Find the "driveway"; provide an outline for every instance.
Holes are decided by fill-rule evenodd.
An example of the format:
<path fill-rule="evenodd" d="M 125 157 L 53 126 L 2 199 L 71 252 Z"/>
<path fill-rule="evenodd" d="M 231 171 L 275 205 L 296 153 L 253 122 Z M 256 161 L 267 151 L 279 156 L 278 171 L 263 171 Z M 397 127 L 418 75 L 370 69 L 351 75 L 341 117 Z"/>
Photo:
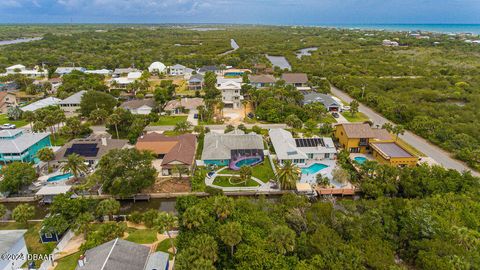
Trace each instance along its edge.
<path fill-rule="evenodd" d="M 415 148 L 419 150 L 446 168 L 450 169 L 454 169 L 461 172 L 466 171 L 471 171 L 473 175 L 480 176 L 480 173 L 471 169 L 464 163 L 451 157 L 450 153 L 432 144 L 426 140 L 420 137 L 409 131 L 406 131 L 404 135 L 399 135 L 402 139 Z M 369 117 L 373 121 L 374 125 L 379 125 L 381 126 L 386 123 L 393 123 L 367 106 L 360 104 L 359 111 L 363 113 Z M 349 104 L 353 99 L 349 95 L 337 88 L 332 86 L 331 89 L 332 94 L 336 96 Z"/>

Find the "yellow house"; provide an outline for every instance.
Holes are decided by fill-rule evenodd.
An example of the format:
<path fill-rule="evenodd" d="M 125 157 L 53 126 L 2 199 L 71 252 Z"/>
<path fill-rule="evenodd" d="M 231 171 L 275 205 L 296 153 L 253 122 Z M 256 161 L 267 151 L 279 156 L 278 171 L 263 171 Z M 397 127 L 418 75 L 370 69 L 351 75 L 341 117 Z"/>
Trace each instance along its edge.
<path fill-rule="evenodd" d="M 418 161 L 418 157 L 408 151 L 404 148 L 399 145 L 395 142 L 372 142 L 370 145 L 372 149 L 372 155 L 379 163 L 384 164 L 388 164 L 392 166 L 407 167 L 413 167 L 417 165 Z"/>
<path fill-rule="evenodd" d="M 342 147 L 351 153 L 367 153 L 371 151 L 370 142 L 379 141 L 393 141 L 391 134 L 387 131 L 383 129 L 372 128 L 369 124 L 365 123 L 344 123 L 336 126 L 335 132 L 335 136 L 339 142 Z"/>

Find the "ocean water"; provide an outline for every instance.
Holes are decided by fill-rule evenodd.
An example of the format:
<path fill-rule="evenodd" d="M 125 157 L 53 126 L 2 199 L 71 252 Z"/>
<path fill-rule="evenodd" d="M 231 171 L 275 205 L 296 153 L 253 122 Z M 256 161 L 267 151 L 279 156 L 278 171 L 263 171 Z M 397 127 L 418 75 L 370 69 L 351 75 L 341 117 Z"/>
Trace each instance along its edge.
<path fill-rule="evenodd" d="M 475 34 L 480 35 L 480 24 L 348 24 L 330 25 L 320 25 L 318 26 L 328 27 L 343 28 L 348 29 L 352 28 L 359 29 L 375 30 L 398 31 L 417 31 L 417 30 L 434 32 L 443 33 L 471 33 Z"/>

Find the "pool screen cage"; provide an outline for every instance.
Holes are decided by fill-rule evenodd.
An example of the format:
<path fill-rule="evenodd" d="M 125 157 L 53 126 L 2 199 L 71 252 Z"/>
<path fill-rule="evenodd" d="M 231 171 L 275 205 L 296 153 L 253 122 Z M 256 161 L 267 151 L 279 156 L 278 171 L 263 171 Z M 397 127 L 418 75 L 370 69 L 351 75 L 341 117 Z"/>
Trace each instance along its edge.
<path fill-rule="evenodd" d="M 233 161 L 238 159 L 242 157 L 260 157 L 262 161 L 264 160 L 264 156 L 263 149 L 237 149 L 235 150 L 231 150 L 231 160 Z"/>

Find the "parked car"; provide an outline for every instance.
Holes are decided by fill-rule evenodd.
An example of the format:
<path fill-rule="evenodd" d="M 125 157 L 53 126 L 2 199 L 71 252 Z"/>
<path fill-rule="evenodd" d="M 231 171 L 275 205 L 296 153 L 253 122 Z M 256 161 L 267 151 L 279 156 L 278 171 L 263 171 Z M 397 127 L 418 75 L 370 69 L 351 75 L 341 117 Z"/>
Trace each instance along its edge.
<path fill-rule="evenodd" d="M 16 125 L 15 124 L 11 124 L 7 123 L 2 125 L 1 124 L 0 129 L 15 129 L 16 127 Z"/>
<path fill-rule="evenodd" d="M 332 115 L 334 118 L 339 118 L 339 114 L 337 112 L 333 112 Z"/>

